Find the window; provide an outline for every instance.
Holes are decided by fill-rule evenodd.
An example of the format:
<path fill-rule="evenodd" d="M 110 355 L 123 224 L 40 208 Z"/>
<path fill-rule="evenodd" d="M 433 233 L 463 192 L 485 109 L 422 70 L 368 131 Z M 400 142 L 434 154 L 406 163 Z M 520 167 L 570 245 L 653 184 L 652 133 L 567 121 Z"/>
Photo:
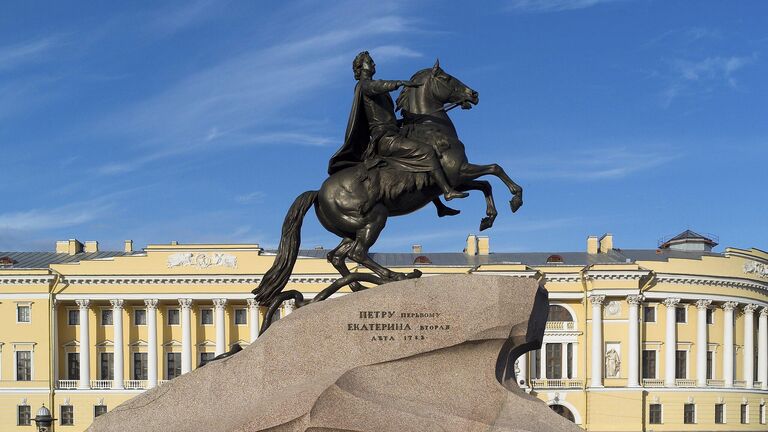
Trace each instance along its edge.
<path fill-rule="evenodd" d="M 75 309 L 72 309 L 68 310 L 68 325 L 79 325 L 79 311 Z"/>
<path fill-rule="evenodd" d="M 656 379 L 656 350 L 643 350 L 642 355 L 642 379 Z"/>
<path fill-rule="evenodd" d="M 649 409 L 649 424 L 662 424 L 662 404 L 650 404 Z"/>
<path fill-rule="evenodd" d="M 134 325 L 146 325 L 146 310 L 144 309 L 138 309 L 134 310 Z"/>
<path fill-rule="evenodd" d="M 170 380 L 176 377 L 181 375 L 181 353 L 167 353 L 167 359 L 166 363 L 167 369 L 167 375 L 166 379 Z"/>
<path fill-rule="evenodd" d="M 546 263 L 549 264 L 560 264 L 564 263 L 564 259 L 559 255 L 551 255 L 547 258 Z"/>
<path fill-rule="evenodd" d="M 168 309 L 167 312 L 167 325 L 171 326 L 180 324 L 180 314 L 179 309 Z"/>
<path fill-rule="evenodd" d="M 715 424 L 724 424 L 725 422 L 725 405 L 721 404 L 715 404 Z"/>
<path fill-rule="evenodd" d="M 73 405 L 60 405 L 60 423 L 62 426 L 69 425 L 74 425 Z"/>
<path fill-rule="evenodd" d="M 67 353 L 67 380 L 79 380 L 79 353 Z"/>
<path fill-rule="evenodd" d="M 148 368 L 147 353 L 133 353 L 133 374 L 134 380 L 147 380 L 147 374 Z"/>
<path fill-rule="evenodd" d="M 237 308 L 239 309 L 235 309 L 235 324 L 238 325 L 247 325 L 246 310 L 242 308 Z"/>
<path fill-rule="evenodd" d="M 643 321 L 649 323 L 655 323 L 656 321 L 656 308 L 653 306 L 644 306 L 643 311 Z"/>
<path fill-rule="evenodd" d="M 748 418 L 749 414 L 748 411 L 748 405 L 746 404 L 741 404 L 740 407 L 740 423 L 743 424 L 747 424 L 749 423 Z"/>
<path fill-rule="evenodd" d="M 212 325 L 213 323 L 213 310 L 209 308 L 205 309 L 201 309 L 200 311 L 201 323 L 203 325 Z"/>
<path fill-rule="evenodd" d="M 706 379 L 714 379 L 713 373 L 714 367 L 713 363 L 714 361 L 714 352 L 712 351 L 707 351 L 706 368 Z"/>
<path fill-rule="evenodd" d="M 95 418 L 107 413 L 107 406 L 105 405 L 95 405 L 94 408 L 94 418 Z"/>
<path fill-rule="evenodd" d="M 17 408 L 17 426 L 31 426 L 31 407 L 28 405 L 18 405 Z"/>
<path fill-rule="evenodd" d="M 31 323 L 31 305 L 17 305 L 17 323 Z"/>
<path fill-rule="evenodd" d="M 100 353 L 100 376 L 99 374 L 101 380 L 110 380 L 114 379 L 114 353 Z"/>
<path fill-rule="evenodd" d="M 759 416 L 759 423 L 762 424 L 766 424 L 766 404 L 764 403 L 760 405 Z"/>
<path fill-rule="evenodd" d="M 532 374 L 533 374 L 532 378 L 537 379 L 542 379 L 540 359 L 541 353 L 541 349 L 537 350 L 531 351 L 530 360 L 532 367 Z"/>
<path fill-rule="evenodd" d="M 111 309 L 102 309 L 101 312 L 101 324 L 102 326 L 113 325 L 113 310 Z"/>
<path fill-rule="evenodd" d="M 569 311 L 565 307 L 558 305 L 550 305 L 548 312 L 548 321 L 553 321 L 570 322 L 574 321 Z"/>
<path fill-rule="evenodd" d="M 31 381 L 32 377 L 32 363 L 31 358 L 32 354 L 31 351 L 16 351 L 16 381 Z"/>
<path fill-rule="evenodd" d="M 724 424 L 725 422 L 724 408 L 724 404 L 715 404 L 715 423 L 718 424 Z"/>
<path fill-rule="evenodd" d="M 714 324 L 714 310 L 712 309 L 707 309 L 706 314 L 706 320 L 707 324 L 712 325 Z"/>
<path fill-rule="evenodd" d="M 676 307 L 675 312 L 675 318 L 677 323 L 686 323 L 687 321 L 687 307 L 683 306 L 681 307 Z"/>
<path fill-rule="evenodd" d="M 203 352 L 205 353 L 200 353 L 200 362 L 199 367 L 201 367 L 208 363 L 210 361 L 215 357 L 215 353 Z"/>
<path fill-rule="evenodd" d="M 677 350 L 675 360 L 675 374 L 676 379 L 687 379 L 687 351 Z"/>
<path fill-rule="evenodd" d="M 684 424 L 694 424 L 696 423 L 695 418 L 695 405 L 693 404 L 688 403 L 684 404 Z"/>
<path fill-rule="evenodd" d="M 567 346 L 567 377 L 571 378 L 574 376 L 573 371 L 573 343 L 568 343 Z"/>
<path fill-rule="evenodd" d="M 546 377 L 549 379 L 562 379 L 562 344 L 557 344 L 551 343 L 546 345 Z"/>

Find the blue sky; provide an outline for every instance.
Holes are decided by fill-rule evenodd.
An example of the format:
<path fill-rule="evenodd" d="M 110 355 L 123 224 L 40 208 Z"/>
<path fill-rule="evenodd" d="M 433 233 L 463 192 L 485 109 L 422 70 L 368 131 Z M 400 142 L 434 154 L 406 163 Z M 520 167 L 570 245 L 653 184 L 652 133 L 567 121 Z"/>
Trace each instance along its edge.
<path fill-rule="evenodd" d="M 119 248 L 125 238 L 140 245 L 170 242 L 256 242 L 268 247 L 276 246 L 283 216 L 296 194 L 319 187 L 326 175 L 326 162 L 342 141 L 354 84 L 350 63 L 358 50 L 371 50 L 381 79 L 404 79 L 440 58 L 442 67 L 480 93 L 480 104 L 470 111 L 454 110 L 451 114 L 473 163 L 499 162 L 526 191 L 526 204 L 514 216 L 505 204 L 510 199 L 502 184 L 492 179 L 500 214 L 489 234 L 493 251 L 584 251 L 586 235 L 613 232 L 617 248 L 653 248 L 660 237 L 688 229 L 719 235 L 722 245 L 768 249 L 766 167 L 768 159 L 768 3 L 759 1 L 702 1 L 512 0 L 472 6 L 467 2 L 263 2 L 241 1 L 148 2 L 14 2 L 0 16 L 0 163 L 4 181 L 0 211 L 0 250 L 51 250 L 56 239 L 98 240 L 107 249 Z M 461 251 L 467 233 L 476 233 L 485 205 L 478 192 L 466 200 L 451 202 L 463 214 L 437 220 L 431 207 L 390 221 L 374 251 L 405 251 L 418 242 L 428 251 Z M 323 230 L 311 212 L 303 229 L 304 246 L 335 246 L 337 239 Z"/>

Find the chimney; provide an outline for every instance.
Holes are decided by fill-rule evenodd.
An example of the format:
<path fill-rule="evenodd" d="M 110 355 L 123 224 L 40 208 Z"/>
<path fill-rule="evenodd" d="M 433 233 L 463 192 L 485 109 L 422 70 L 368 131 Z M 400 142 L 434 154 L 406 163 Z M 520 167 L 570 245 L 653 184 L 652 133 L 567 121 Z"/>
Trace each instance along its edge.
<path fill-rule="evenodd" d="M 587 253 L 590 254 L 597 254 L 598 252 L 598 240 L 597 236 L 589 236 L 587 239 Z"/>
<path fill-rule="evenodd" d="M 133 241 L 131 240 L 125 240 L 124 243 L 124 252 L 132 252 L 133 250 Z"/>
<path fill-rule="evenodd" d="M 472 256 L 477 255 L 478 244 L 477 237 L 473 234 L 467 235 L 465 251 L 464 249 L 465 254 L 470 255 Z"/>
<path fill-rule="evenodd" d="M 412 244 L 412 253 L 415 254 L 421 254 L 422 252 L 422 246 L 418 244 L 414 244 L 413 246 Z"/>
<path fill-rule="evenodd" d="M 56 253 L 65 253 L 70 255 L 74 255 L 83 252 L 83 244 L 76 239 L 68 239 L 70 240 L 56 241 Z"/>
<path fill-rule="evenodd" d="M 98 241 L 86 241 L 84 247 L 84 251 L 87 253 L 94 253 L 99 251 Z"/>
<path fill-rule="evenodd" d="M 606 253 L 610 252 L 613 248 L 613 237 L 611 233 L 606 233 L 600 238 L 599 243 L 599 253 Z"/>
<path fill-rule="evenodd" d="M 489 237 L 487 236 L 481 236 L 479 237 L 478 238 L 478 254 L 481 255 L 489 255 L 490 253 L 490 248 Z"/>
<path fill-rule="evenodd" d="M 56 253 L 68 253 L 68 242 L 67 240 L 64 240 L 60 241 L 56 241 L 56 250 L 55 248 Z"/>
<path fill-rule="evenodd" d="M 179 244 L 178 241 L 174 240 L 175 241 L 171 241 L 170 244 L 170 245 L 175 246 Z"/>

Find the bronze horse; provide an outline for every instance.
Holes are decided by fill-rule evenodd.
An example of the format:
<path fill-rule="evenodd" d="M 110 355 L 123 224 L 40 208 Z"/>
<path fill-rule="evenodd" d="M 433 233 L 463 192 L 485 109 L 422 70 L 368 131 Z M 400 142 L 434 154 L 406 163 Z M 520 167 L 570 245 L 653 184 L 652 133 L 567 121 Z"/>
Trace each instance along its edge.
<path fill-rule="evenodd" d="M 374 261 L 369 255 L 369 250 L 385 226 L 388 217 L 409 214 L 432 202 L 438 204 L 438 211 L 447 214 L 447 209 L 439 201 L 440 191 L 431 181 L 428 173 L 398 171 L 388 166 L 385 160 L 371 168 L 361 164 L 343 169 L 329 176 L 318 190 L 304 192 L 295 199 L 284 220 L 279 248 L 272 266 L 252 292 L 260 305 L 269 307 L 261 331 L 265 331 L 271 323 L 273 314 L 284 300 L 294 299 L 298 308 L 306 303 L 324 300 L 343 286 L 349 285 L 354 292 L 365 288 L 360 282 L 378 284 L 422 276 L 418 270 L 408 273 L 395 272 Z M 429 143 L 436 149 L 449 182 L 458 191 L 480 190 L 486 198 L 486 216 L 481 220 L 480 231 L 491 227 L 497 214 L 490 183 L 476 178 L 487 175 L 495 175 L 506 185 L 512 195 L 510 206 L 514 213 L 522 204 L 522 190 L 498 164 L 476 165 L 468 162 L 463 145 L 447 112 L 446 103 L 468 109 L 479 102 L 478 93 L 444 71 L 437 61 L 434 66 L 417 72 L 410 80 L 421 86 L 403 89 L 397 100 L 397 107 L 403 114 L 402 133 L 411 138 Z M 300 244 L 300 234 L 303 218 L 313 204 L 320 222 L 326 229 L 342 238 L 340 244 L 328 253 L 327 259 L 343 276 L 309 301 L 305 301 L 301 292 L 293 290 L 283 292 L 296 262 Z M 346 264 L 347 258 L 370 269 L 373 273 L 351 273 Z"/>

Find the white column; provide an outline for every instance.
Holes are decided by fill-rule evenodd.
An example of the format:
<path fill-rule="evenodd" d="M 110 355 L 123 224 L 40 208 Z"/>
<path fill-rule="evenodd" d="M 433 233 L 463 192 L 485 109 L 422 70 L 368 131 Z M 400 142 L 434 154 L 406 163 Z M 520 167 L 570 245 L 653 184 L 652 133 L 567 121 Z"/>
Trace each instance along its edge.
<path fill-rule="evenodd" d="M 295 310 L 295 300 L 293 299 L 288 299 L 290 300 L 286 300 L 283 304 L 284 312 L 283 317 L 287 316 L 289 314 Z"/>
<path fill-rule="evenodd" d="M 528 385 L 527 371 L 527 363 L 528 353 L 525 353 L 519 357 L 517 361 L 517 364 L 519 371 L 517 375 L 517 383 L 522 387 Z M 522 380 L 523 384 L 520 384 Z"/>
<path fill-rule="evenodd" d="M 639 355 L 640 339 L 639 316 L 639 306 L 644 298 L 640 295 L 631 295 L 626 298 L 629 305 L 628 317 L 629 321 L 628 356 L 628 387 L 639 387 Z"/>
<path fill-rule="evenodd" d="M 255 299 L 247 299 L 247 302 L 249 314 L 248 318 L 249 322 L 250 342 L 253 343 L 258 337 L 259 330 L 258 315 L 258 304 Z"/>
<path fill-rule="evenodd" d="M 696 367 L 697 385 L 700 387 L 707 387 L 707 376 L 706 372 L 707 362 L 708 335 L 707 312 L 713 300 L 702 300 L 696 301 L 697 313 L 697 327 L 696 350 Z"/>
<path fill-rule="evenodd" d="M 217 356 L 226 352 L 225 329 L 225 307 L 227 300 L 224 298 L 215 298 L 213 301 L 215 308 L 216 343 L 215 354 Z"/>
<path fill-rule="evenodd" d="M 542 348 L 541 346 L 540 354 L 541 354 L 539 358 L 540 374 L 539 379 L 545 380 L 549 377 L 547 377 L 546 364 L 546 348 L 547 344 L 546 343 L 542 343 Z"/>
<path fill-rule="evenodd" d="M 763 307 L 760 311 L 758 327 L 758 379 L 761 383 L 761 390 L 768 390 L 768 307 Z"/>
<path fill-rule="evenodd" d="M 114 299 L 109 301 L 112 304 L 113 316 L 114 350 L 113 359 L 113 368 L 114 372 L 112 388 L 115 389 L 124 389 L 124 347 L 123 324 L 123 307 L 124 301 L 121 299 Z"/>
<path fill-rule="evenodd" d="M 192 352 L 191 329 L 191 313 L 192 299 L 188 298 L 183 298 L 178 300 L 181 308 L 182 341 L 181 366 L 181 373 L 184 374 L 190 372 L 192 368 Z"/>
<path fill-rule="evenodd" d="M 79 381 L 78 388 L 82 389 L 86 389 L 90 388 L 90 352 L 89 329 L 89 306 L 90 300 L 84 299 L 75 301 L 79 308 L 79 321 L 80 329 L 79 333 L 80 339 L 79 364 Z"/>
<path fill-rule="evenodd" d="M 722 305 L 724 311 L 724 322 L 723 355 L 723 375 L 722 373 L 725 388 L 732 388 L 734 380 L 734 309 L 738 306 L 738 302 L 727 302 Z"/>
<path fill-rule="evenodd" d="M 602 328 L 602 306 L 605 299 L 605 295 L 594 295 L 589 297 L 592 305 L 592 329 L 591 352 L 591 387 L 603 387 L 603 376 L 604 354 Z"/>
<path fill-rule="evenodd" d="M 569 379 L 568 372 L 568 364 L 567 349 L 568 343 L 561 343 L 561 372 L 562 370 L 561 377 L 563 379 Z"/>
<path fill-rule="evenodd" d="M 745 386 L 748 389 L 753 388 L 754 378 L 754 311 L 757 309 L 758 305 L 754 304 L 748 304 L 743 307 L 744 315 L 744 350 L 743 363 Z"/>
<path fill-rule="evenodd" d="M 675 369 L 676 350 L 677 346 L 676 331 L 676 310 L 677 306 L 680 302 L 680 298 L 669 298 L 664 301 L 666 308 L 666 332 L 664 344 L 665 344 L 665 377 L 664 384 L 668 387 L 674 387 L 676 378 Z"/>
<path fill-rule="evenodd" d="M 147 342 L 148 346 L 148 353 L 147 357 L 148 367 L 148 379 L 147 388 L 153 388 L 157 386 L 158 378 L 158 353 L 157 330 L 157 314 L 156 314 L 158 299 L 145 299 L 148 334 Z"/>

